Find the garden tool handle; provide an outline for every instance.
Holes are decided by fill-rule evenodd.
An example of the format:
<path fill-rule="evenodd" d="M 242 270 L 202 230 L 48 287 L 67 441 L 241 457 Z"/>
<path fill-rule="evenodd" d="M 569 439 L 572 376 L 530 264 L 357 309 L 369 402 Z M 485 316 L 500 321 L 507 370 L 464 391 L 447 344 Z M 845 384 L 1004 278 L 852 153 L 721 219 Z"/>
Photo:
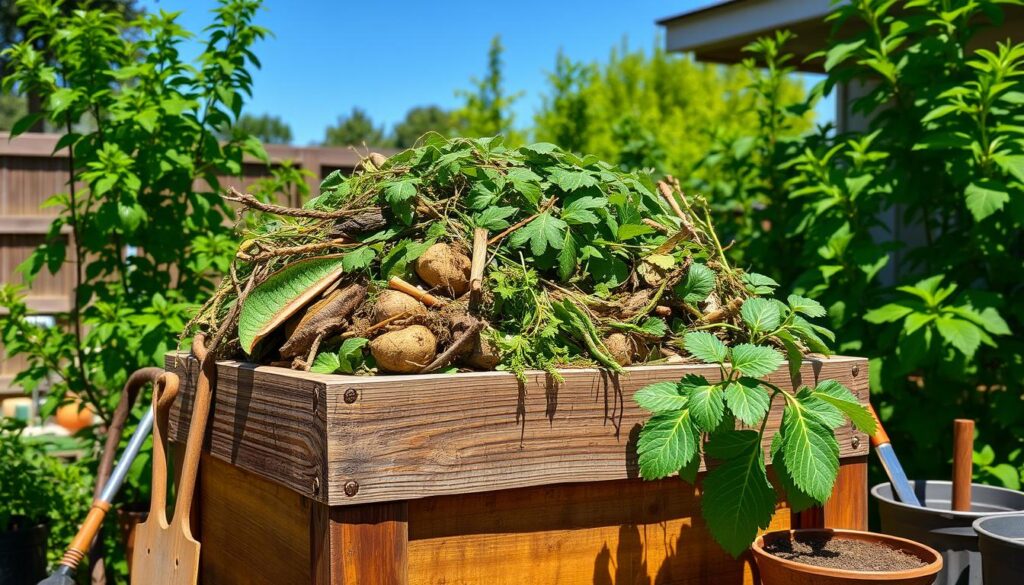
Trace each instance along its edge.
<path fill-rule="evenodd" d="M 166 523 L 167 465 L 166 447 L 167 443 L 167 428 L 170 408 L 178 393 L 179 387 L 179 377 L 171 372 L 161 376 L 155 385 L 152 400 L 152 404 L 155 414 L 153 433 L 152 476 L 151 489 L 151 500 L 149 516 Z"/>
<path fill-rule="evenodd" d="M 181 470 L 172 524 L 177 525 L 186 536 L 192 538 L 190 523 L 191 508 L 197 479 L 198 469 L 212 397 L 211 380 L 216 376 L 216 363 L 205 347 L 205 335 L 198 334 L 193 338 L 192 353 L 199 362 L 199 375 L 197 380 L 195 397 Z"/>
<path fill-rule="evenodd" d="M 873 406 L 869 402 L 867 407 L 875 423 L 875 432 L 870 436 L 871 445 L 877 448 L 882 445 L 890 443 L 890 440 Z"/>
<path fill-rule="evenodd" d="M 974 421 L 967 419 L 955 419 L 954 424 L 953 480 L 952 485 L 952 510 L 957 511 L 971 511 L 971 499 L 973 460 Z"/>

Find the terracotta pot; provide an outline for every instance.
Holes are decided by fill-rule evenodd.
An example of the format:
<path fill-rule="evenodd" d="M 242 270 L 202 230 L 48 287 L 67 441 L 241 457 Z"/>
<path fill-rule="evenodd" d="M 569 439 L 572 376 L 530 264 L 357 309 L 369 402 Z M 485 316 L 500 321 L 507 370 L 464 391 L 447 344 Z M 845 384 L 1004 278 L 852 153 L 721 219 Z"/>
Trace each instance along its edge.
<path fill-rule="evenodd" d="M 767 533 L 757 539 L 751 547 L 755 558 L 763 585 L 844 585 L 884 583 L 894 585 L 930 585 L 942 567 L 942 557 L 937 551 L 913 541 L 887 535 L 860 531 L 833 529 L 803 529 L 799 530 L 786 530 Z M 919 568 L 897 571 L 856 571 L 814 566 L 778 557 L 764 550 L 765 542 L 793 539 L 795 535 L 812 536 L 834 536 L 849 540 L 878 543 L 915 556 L 926 564 Z"/>
<path fill-rule="evenodd" d="M 95 412 L 90 406 L 84 406 L 80 399 L 74 399 L 73 401 L 58 408 L 55 414 L 55 422 L 72 434 L 92 424 L 95 418 Z"/>

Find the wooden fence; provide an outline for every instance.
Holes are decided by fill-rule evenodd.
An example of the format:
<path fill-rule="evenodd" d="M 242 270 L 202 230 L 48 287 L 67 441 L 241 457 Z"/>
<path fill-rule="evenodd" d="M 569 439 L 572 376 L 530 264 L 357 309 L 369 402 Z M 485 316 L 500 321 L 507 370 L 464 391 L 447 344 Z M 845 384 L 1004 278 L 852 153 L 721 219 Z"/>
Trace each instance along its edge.
<path fill-rule="evenodd" d="M 21 283 L 22 279 L 15 269 L 43 241 L 57 210 L 41 208 L 41 204 L 52 195 L 67 191 L 67 150 L 53 152 L 59 136 L 51 134 L 25 134 L 11 140 L 7 133 L 0 133 L 0 283 Z M 297 147 L 267 144 L 266 149 L 274 165 L 290 160 L 293 165 L 312 173 L 307 178 L 311 193 L 316 194 L 321 177 L 335 170 L 351 172 L 359 160 L 358 152 L 349 148 L 319 147 Z M 41 315 L 52 315 L 69 311 L 73 292 L 73 267 L 70 262 L 54 276 L 45 271 L 36 278 L 28 292 L 27 303 L 31 310 Z M 6 357 L 0 347 L 0 398 L 21 393 L 20 389 L 11 386 L 11 378 L 26 365 L 20 357 Z M 246 160 L 241 177 L 222 177 L 222 185 L 244 188 L 269 174 L 270 168 L 259 160 Z M 291 192 L 282 203 L 299 204 L 298 195 Z"/>

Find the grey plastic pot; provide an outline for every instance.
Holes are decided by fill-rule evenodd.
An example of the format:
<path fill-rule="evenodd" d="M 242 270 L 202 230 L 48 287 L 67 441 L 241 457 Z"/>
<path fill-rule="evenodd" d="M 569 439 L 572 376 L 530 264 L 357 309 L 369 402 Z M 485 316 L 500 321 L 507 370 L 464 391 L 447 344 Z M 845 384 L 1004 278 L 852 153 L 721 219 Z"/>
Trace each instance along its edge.
<path fill-rule="evenodd" d="M 984 583 L 978 537 L 972 525 L 975 520 L 994 514 L 1024 510 L 1024 493 L 1002 488 L 976 484 L 972 485 L 972 511 L 956 512 L 951 510 L 952 483 L 948 481 L 930 481 L 918 480 L 910 482 L 923 506 L 919 507 L 906 504 L 896 500 L 889 482 L 872 487 L 871 495 L 878 502 L 882 532 L 923 543 L 941 552 L 944 560 L 944 567 L 933 584 L 938 585 L 980 585 Z M 989 585 L 1002 585 L 998 581 Z"/>
<path fill-rule="evenodd" d="M 984 581 L 991 584 L 1006 583 L 1024 583 L 1024 514 L 1006 514 L 980 518 L 973 523 L 973 528 L 978 535 L 980 551 L 982 556 Z"/>

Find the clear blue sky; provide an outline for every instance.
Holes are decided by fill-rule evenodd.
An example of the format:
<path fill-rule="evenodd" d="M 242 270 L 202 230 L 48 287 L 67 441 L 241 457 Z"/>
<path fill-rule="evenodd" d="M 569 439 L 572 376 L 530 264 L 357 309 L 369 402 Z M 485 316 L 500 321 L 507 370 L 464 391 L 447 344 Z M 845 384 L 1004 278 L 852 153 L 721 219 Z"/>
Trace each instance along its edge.
<path fill-rule="evenodd" d="M 434 104 L 449 108 L 460 104 L 454 90 L 469 87 L 469 78 L 484 74 L 487 47 L 493 35 L 500 34 L 505 47 L 507 89 L 526 92 L 515 108 L 517 125 L 528 125 L 546 87 L 545 78 L 560 48 L 573 60 L 606 61 L 610 48 L 626 39 L 632 47 L 650 49 L 661 36 L 654 20 L 715 2 L 711 0 L 595 0 L 587 2 L 520 0 L 499 4 L 483 1 L 446 0 L 431 2 L 391 1 L 268 0 L 257 21 L 275 34 L 255 48 L 263 66 L 255 75 L 254 97 L 247 107 L 248 112 L 277 114 L 291 126 L 296 144 L 320 142 L 325 128 L 356 105 L 365 109 L 377 124 L 390 128 L 412 106 Z M 145 8 L 184 12 L 179 20 L 187 29 L 197 32 L 210 21 L 213 0 L 142 0 Z M 821 104 L 818 115 L 831 117 L 831 104 Z"/>

